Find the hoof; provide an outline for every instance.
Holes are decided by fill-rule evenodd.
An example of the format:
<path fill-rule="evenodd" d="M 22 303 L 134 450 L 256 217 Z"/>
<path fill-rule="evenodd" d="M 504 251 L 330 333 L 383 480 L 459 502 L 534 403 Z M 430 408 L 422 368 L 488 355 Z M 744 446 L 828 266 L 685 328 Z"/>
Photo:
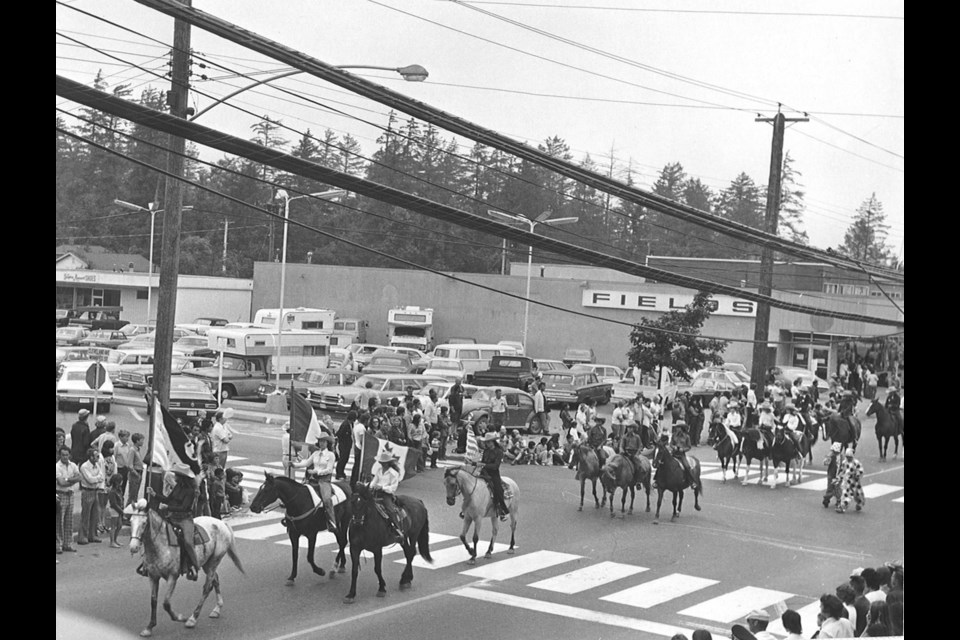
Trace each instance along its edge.
<path fill-rule="evenodd" d="M 219 608 L 214 608 L 209 615 L 209 618 L 213 619 L 217 619 L 220 618 L 221 614 Z"/>
<path fill-rule="evenodd" d="M 578 511 L 581 512 L 582 512 L 583 509 L 582 504 L 579 508 L 578 506 Z"/>
<path fill-rule="evenodd" d="M 289 579 L 285 582 L 285 586 L 291 587 L 295 585 L 295 580 L 291 579 Z"/>
<path fill-rule="evenodd" d="M 195 627 L 196 625 L 196 620 L 192 617 L 187 620 L 186 621 L 184 626 L 191 629 Z"/>
<path fill-rule="evenodd" d="M 348 596 L 343 598 L 342 602 L 345 604 L 353 604 L 355 601 L 355 597 L 352 597 Z"/>
<path fill-rule="evenodd" d="M 315 567 L 314 569 L 313 567 L 313 572 L 317 575 L 322 577 L 327 574 L 326 573 L 324 569 L 319 567 Z"/>
<path fill-rule="evenodd" d="M 384 590 L 382 590 L 377 592 L 376 597 L 380 598 L 384 598 L 386 595 L 386 591 Z"/>
<path fill-rule="evenodd" d="M 178 614 L 176 617 L 176 621 L 179 622 L 186 622 L 187 618 L 182 614 Z"/>
<path fill-rule="evenodd" d="M 477 561 L 476 562 L 476 557 L 471 557 L 467 562 L 468 565 L 475 565 Z"/>
<path fill-rule="evenodd" d="M 138 634 L 142 637 L 151 637 L 153 632 L 149 629 L 144 629 Z"/>
<path fill-rule="evenodd" d="M 602 505 L 600 504 L 596 504 L 595 507 L 595 509 L 597 509 L 601 508 Z"/>
<path fill-rule="evenodd" d="M 405 590 L 410 589 L 412 585 L 409 583 L 400 583 L 399 588 L 401 591 Z"/>
<path fill-rule="evenodd" d="M 648 506 L 645 510 L 646 514 L 647 513 L 651 512 L 651 510 Z"/>
<path fill-rule="evenodd" d="M 511 547 L 505 552 L 509 555 L 514 555 L 515 553 L 515 549 Z"/>
<path fill-rule="evenodd" d="M 345 566 L 341 566 L 337 569 L 337 573 L 341 573 L 342 574 L 346 572 L 346 570 Z"/>
<path fill-rule="evenodd" d="M 660 523 L 658 519 L 655 519 L 652 524 L 657 525 L 661 524 Z"/>
<path fill-rule="evenodd" d="M 611 519 L 616 517 L 614 513 L 612 511 L 610 514 Z"/>
<path fill-rule="evenodd" d="M 697 511 L 701 511 L 701 509 L 700 505 L 695 505 L 695 510 Z"/>
<path fill-rule="evenodd" d="M 631 507 L 628 512 L 629 515 L 633 515 L 633 510 Z"/>
<path fill-rule="evenodd" d="M 484 559 L 487 560 L 488 560 L 492 559 L 493 555 L 492 553 L 488 552 L 484 555 Z"/>

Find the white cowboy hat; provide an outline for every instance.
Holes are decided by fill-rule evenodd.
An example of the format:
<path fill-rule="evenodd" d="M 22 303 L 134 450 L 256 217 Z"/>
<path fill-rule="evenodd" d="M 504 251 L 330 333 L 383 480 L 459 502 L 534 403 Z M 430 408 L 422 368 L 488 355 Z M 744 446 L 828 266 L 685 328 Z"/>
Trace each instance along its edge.
<path fill-rule="evenodd" d="M 185 476 L 191 478 L 195 478 L 195 475 L 191 468 L 185 464 L 181 463 L 173 463 L 169 470 L 173 473 Z"/>
<path fill-rule="evenodd" d="M 383 464 L 398 460 L 399 458 L 393 455 L 389 451 L 385 450 L 380 453 L 376 459 L 376 462 Z"/>
<path fill-rule="evenodd" d="M 334 436 L 327 432 L 322 432 L 317 438 L 316 442 L 318 445 L 321 441 L 325 441 L 334 442 Z"/>
<path fill-rule="evenodd" d="M 498 433 L 493 431 L 487 431 L 484 435 L 481 441 L 485 442 L 490 441 L 495 441 L 499 439 Z"/>

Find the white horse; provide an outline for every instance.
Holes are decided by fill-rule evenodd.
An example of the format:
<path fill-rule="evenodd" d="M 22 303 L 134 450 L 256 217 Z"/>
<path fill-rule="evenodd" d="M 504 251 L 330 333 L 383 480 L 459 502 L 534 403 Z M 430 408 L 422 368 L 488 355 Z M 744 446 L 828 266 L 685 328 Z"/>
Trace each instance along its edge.
<path fill-rule="evenodd" d="M 185 622 L 187 628 L 194 628 L 203 605 L 212 589 L 216 592 L 217 604 L 208 616 L 219 619 L 223 603 L 217 569 L 224 555 L 228 555 L 240 571 L 244 572 L 240 559 L 237 554 L 233 531 L 227 524 L 218 519 L 210 517 L 198 517 L 194 519 L 195 528 L 204 530 L 208 534 L 209 542 L 194 546 L 198 562 L 205 574 L 202 596 L 192 615 L 188 619 L 174 612 L 170 603 L 180 574 L 180 547 L 171 545 L 168 535 L 172 535 L 165 520 L 153 507 L 147 507 L 146 500 L 142 499 L 134 506 L 131 516 L 131 539 L 129 547 L 132 555 L 143 549 L 143 564 L 151 581 L 151 618 L 147 627 L 140 632 L 141 637 L 152 636 L 152 629 L 156 624 L 157 603 L 160 578 L 166 580 L 168 585 L 163 604 L 164 609 L 174 621 Z"/>
<path fill-rule="evenodd" d="M 499 525 L 497 511 L 492 494 L 486 482 L 459 466 L 446 469 L 444 476 L 447 504 L 451 506 L 455 505 L 457 493 L 463 496 L 462 508 L 464 521 L 460 539 L 470 555 L 469 564 L 475 564 L 476 560 L 480 526 L 483 518 L 490 518 L 492 530 L 490 543 L 484 558 L 491 559 Z M 506 553 L 513 554 L 515 546 L 515 532 L 518 520 L 519 504 L 519 490 L 516 482 L 509 478 L 501 477 L 502 481 L 507 487 L 511 497 L 505 497 L 505 502 L 509 510 L 511 531 L 510 546 Z M 472 523 L 474 528 L 472 549 L 465 539 Z"/>

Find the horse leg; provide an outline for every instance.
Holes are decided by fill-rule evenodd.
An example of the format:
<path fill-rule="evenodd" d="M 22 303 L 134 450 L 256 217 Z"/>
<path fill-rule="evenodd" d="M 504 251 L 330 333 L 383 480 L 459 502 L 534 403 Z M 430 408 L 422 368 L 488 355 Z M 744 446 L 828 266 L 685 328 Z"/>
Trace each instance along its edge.
<path fill-rule="evenodd" d="M 772 483 L 770 485 L 770 489 L 776 489 L 777 483 L 778 485 L 778 480 L 779 462 L 775 462 L 773 466 L 774 468 L 774 474 Z M 786 468 L 786 472 L 789 473 L 789 465 L 787 464 Z"/>
<path fill-rule="evenodd" d="M 622 495 L 621 498 L 621 516 L 623 517 L 625 513 L 625 506 L 627 495 L 628 488 L 625 486 L 621 488 Z"/>
<path fill-rule="evenodd" d="M 510 546 L 506 553 L 509 555 L 513 555 L 515 551 L 515 532 L 517 524 L 517 508 L 515 504 L 511 504 L 511 535 Z"/>
<path fill-rule="evenodd" d="M 210 618 L 219 618 L 221 614 L 221 610 L 223 606 L 223 599 L 220 587 L 220 584 L 218 572 L 214 571 L 213 576 L 213 587 L 216 597 L 216 605 L 209 615 Z"/>
<path fill-rule="evenodd" d="M 345 573 L 346 569 L 346 557 L 345 548 L 347 544 L 347 535 L 345 527 L 338 527 L 336 536 L 339 548 L 338 553 L 335 559 L 335 564 L 337 567 L 337 573 Z"/>
<path fill-rule="evenodd" d="M 194 628 L 203 606 L 213 587 L 214 578 L 216 574 L 215 569 L 205 569 L 205 579 L 202 590 L 201 597 L 195 609 L 190 617 L 185 621 L 185 628 Z"/>
<path fill-rule="evenodd" d="M 299 547 L 299 541 L 300 535 L 294 531 L 294 530 L 291 526 L 288 530 L 288 537 L 291 543 L 292 563 L 291 572 L 286 582 L 286 586 L 294 586 L 298 571 Z"/>
<path fill-rule="evenodd" d="M 475 563 L 475 550 L 471 548 L 467 541 L 466 536 L 469 530 L 472 520 L 464 517 L 464 520 L 461 534 L 460 535 L 460 539 L 471 558 Z"/>
<path fill-rule="evenodd" d="M 175 590 L 179 575 L 175 574 L 168 580 L 168 584 L 163 603 L 163 607 L 173 621 L 178 622 L 183 622 L 187 619 L 182 615 L 176 614 L 173 609 L 170 601 Z"/>
<path fill-rule="evenodd" d="M 308 562 L 316 575 L 324 576 L 325 572 L 323 568 L 318 566 L 315 562 L 315 554 L 316 532 L 311 535 L 307 535 L 308 546 L 307 555 Z"/>
<path fill-rule="evenodd" d="M 151 616 L 147 627 L 140 632 L 140 636 L 145 637 L 150 637 L 152 634 L 152 628 L 156 626 L 157 622 L 156 616 L 159 587 L 159 577 L 155 578 L 151 576 Z"/>
<path fill-rule="evenodd" d="M 487 552 L 485 554 L 485 559 L 491 559 L 493 554 L 494 545 L 498 532 L 499 523 L 497 517 L 492 517 L 491 519 L 492 533 Z"/>
<path fill-rule="evenodd" d="M 580 497 L 580 505 L 577 511 L 583 511 L 583 506 L 585 491 L 585 486 L 586 478 L 581 474 L 580 481 L 581 488 Z"/>
<path fill-rule="evenodd" d="M 648 477 L 643 484 L 646 496 L 646 507 L 645 511 L 649 513 L 651 511 L 650 504 L 650 480 Z"/>
<path fill-rule="evenodd" d="M 658 494 L 657 507 L 655 515 L 655 520 L 659 520 L 664 491 L 663 488 L 658 488 Z"/>
<path fill-rule="evenodd" d="M 610 492 L 609 499 L 610 517 L 613 518 L 615 517 L 614 510 L 614 501 L 616 489 L 615 485 Z M 606 498 L 607 492 L 605 486 L 603 489 L 605 498 Z"/>
<path fill-rule="evenodd" d="M 373 550 L 374 558 L 374 569 L 379 583 L 379 587 L 376 596 L 381 598 L 386 596 L 386 584 L 382 574 L 382 547 L 379 547 Z"/>
<path fill-rule="evenodd" d="M 671 519 L 674 520 L 679 516 L 678 505 L 678 492 L 672 492 L 673 499 L 672 500 L 673 513 Z M 679 495 L 682 496 L 682 492 L 679 492 Z"/>
<path fill-rule="evenodd" d="M 360 560 L 363 550 L 361 545 L 354 543 L 359 542 L 355 540 L 351 547 L 351 585 L 347 595 L 344 597 L 343 602 L 346 604 L 351 604 L 355 601 L 357 580 L 360 567 Z"/>
<path fill-rule="evenodd" d="M 400 590 L 404 590 L 410 587 L 412 582 L 413 577 L 412 562 L 417 553 L 415 544 L 403 547 L 406 560 L 406 566 L 402 574 L 399 586 Z"/>
<path fill-rule="evenodd" d="M 747 486 L 752 460 L 748 457 L 746 460 L 746 464 L 745 475 L 742 481 L 742 486 Z"/>
<path fill-rule="evenodd" d="M 635 487 L 632 483 L 630 486 L 631 502 L 631 504 L 628 513 L 632 515 L 633 513 L 634 504 L 635 498 Z"/>
<path fill-rule="evenodd" d="M 606 491 L 601 482 L 601 488 L 602 498 L 598 499 L 596 492 L 597 478 L 591 478 L 592 485 L 593 495 L 595 499 L 596 506 L 594 507 L 597 509 L 602 508 L 606 503 Z"/>

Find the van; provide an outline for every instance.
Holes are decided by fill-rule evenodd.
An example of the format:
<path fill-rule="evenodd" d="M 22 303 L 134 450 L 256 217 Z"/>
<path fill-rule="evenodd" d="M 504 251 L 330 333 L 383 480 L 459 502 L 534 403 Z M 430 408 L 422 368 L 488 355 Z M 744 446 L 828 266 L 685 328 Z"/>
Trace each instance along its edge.
<path fill-rule="evenodd" d="M 465 382 L 471 382 L 475 372 L 489 369 L 492 358 L 499 355 L 515 355 L 515 351 L 511 348 L 496 344 L 451 344 L 447 343 L 436 347 L 433 351 L 433 356 L 439 358 L 450 358 L 460 361 L 463 367 Z"/>
<path fill-rule="evenodd" d="M 333 333 L 331 337 L 331 347 L 335 346 L 344 348 L 353 343 L 365 343 L 367 338 L 367 329 L 368 325 L 367 321 L 357 318 L 341 318 L 337 317 L 334 321 L 333 329 Z"/>

